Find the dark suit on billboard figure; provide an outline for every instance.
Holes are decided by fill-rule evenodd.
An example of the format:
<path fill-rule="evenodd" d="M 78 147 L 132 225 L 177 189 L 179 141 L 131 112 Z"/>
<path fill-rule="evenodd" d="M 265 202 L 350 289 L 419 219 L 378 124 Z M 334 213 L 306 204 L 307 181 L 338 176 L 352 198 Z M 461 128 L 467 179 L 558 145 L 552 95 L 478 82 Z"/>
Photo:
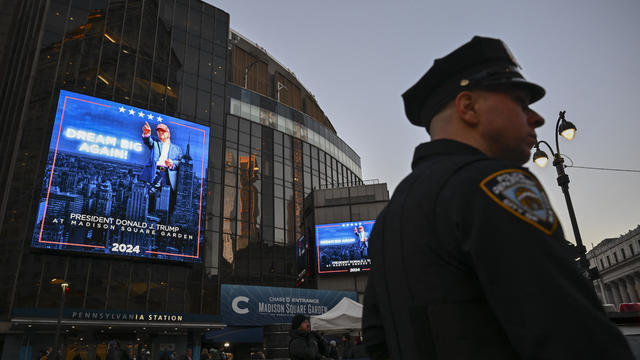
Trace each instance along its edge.
<path fill-rule="evenodd" d="M 151 138 L 151 129 L 148 123 L 144 122 L 142 139 L 144 143 L 151 151 L 148 161 L 143 170 L 140 179 L 150 184 L 149 189 L 149 194 L 154 196 L 156 192 L 161 191 L 163 186 L 168 185 L 170 188 L 170 203 L 169 212 L 173 210 L 175 203 L 179 167 L 182 156 L 182 152 L 181 148 L 170 141 L 170 129 L 164 124 L 158 124 L 156 128 L 158 139 Z"/>
<path fill-rule="evenodd" d="M 360 255 L 361 258 L 365 257 L 365 253 L 368 247 L 368 240 L 364 231 L 364 228 L 361 224 L 358 228 L 354 228 L 354 234 L 358 242 L 359 249 Z"/>

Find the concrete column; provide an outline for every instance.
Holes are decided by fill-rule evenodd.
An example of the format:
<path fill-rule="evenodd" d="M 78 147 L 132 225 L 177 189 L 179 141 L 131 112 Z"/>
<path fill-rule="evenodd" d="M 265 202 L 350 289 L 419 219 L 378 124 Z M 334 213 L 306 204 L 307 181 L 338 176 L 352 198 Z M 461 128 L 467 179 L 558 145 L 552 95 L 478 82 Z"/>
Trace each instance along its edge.
<path fill-rule="evenodd" d="M 602 304 L 606 303 L 605 298 L 604 292 L 602 286 L 602 282 L 599 280 L 593 282 L 595 291 L 596 291 L 596 295 L 597 295 Z"/>
<path fill-rule="evenodd" d="M 618 280 L 620 284 L 620 288 L 625 302 L 629 303 L 633 302 L 625 277 L 624 276 L 618 279 Z"/>
<path fill-rule="evenodd" d="M 604 292 L 606 295 L 607 303 L 610 304 L 614 304 L 615 302 L 612 290 L 608 283 L 607 284 L 603 284 Z"/>
<path fill-rule="evenodd" d="M 596 281 L 597 283 L 597 288 L 601 297 L 602 304 L 609 304 L 611 300 L 610 301 L 611 298 L 607 292 L 605 288 L 603 279 L 601 278 Z"/>
<path fill-rule="evenodd" d="M 611 290 L 611 292 L 613 296 L 613 304 L 615 305 L 616 309 L 619 309 L 619 305 L 623 302 L 621 296 L 618 285 L 616 281 L 611 281 L 607 283 L 607 284 Z"/>
<path fill-rule="evenodd" d="M 630 276 L 625 276 L 624 279 L 626 285 L 627 291 L 629 294 L 631 301 L 635 303 L 639 302 L 639 298 L 638 295 L 633 278 L 629 275 Z"/>
<path fill-rule="evenodd" d="M 623 303 L 627 303 L 631 302 L 631 300 L 629 296 L 629 294 L 626 288 L 626 284 L 623 278 L 620 278 L 615 280 L 618 286 L 621 297 Z"/>
<path fill-rule="evenodd" d="M 635 272 L 630 275 L 630 278 L 633 284 L 633 286 L 639 299 L 640 299 L 640 273 L 636 272 Z"/>

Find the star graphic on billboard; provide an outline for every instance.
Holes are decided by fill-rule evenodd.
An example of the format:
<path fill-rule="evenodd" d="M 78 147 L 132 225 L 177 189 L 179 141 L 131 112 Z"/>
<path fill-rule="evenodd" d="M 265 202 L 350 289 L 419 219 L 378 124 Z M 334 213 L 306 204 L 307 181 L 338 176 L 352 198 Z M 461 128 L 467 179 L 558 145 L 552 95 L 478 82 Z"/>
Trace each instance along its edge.
<path fill-rule="evenodd" d="M 153 120 L 154 116 L 152 114 L 148 114 L 147 116 L 149 120 Z"/>
<path fill-rule="evenodd" d="M 124 113 L 125 112 L 125 108 L 121 106 L 119 109 L 119 112 L 123 112 Z"/>
<path fill-rule="evenodd" d="M 144 113 L 142 112 L 138 112 L 138 116 L 140 117 L 144 117 Z"/>
<path fill-rule="evenodd" d="M 135 113 L 136 112 L 132 109 L 130 109 L 129 112 L 130 115 L 134 115 Z"/>
<path fill-rule="evenodd" d="M 157 120 L 158 122 L 162 122 L 163 118 L 159 116 L 157 116 Z"/>

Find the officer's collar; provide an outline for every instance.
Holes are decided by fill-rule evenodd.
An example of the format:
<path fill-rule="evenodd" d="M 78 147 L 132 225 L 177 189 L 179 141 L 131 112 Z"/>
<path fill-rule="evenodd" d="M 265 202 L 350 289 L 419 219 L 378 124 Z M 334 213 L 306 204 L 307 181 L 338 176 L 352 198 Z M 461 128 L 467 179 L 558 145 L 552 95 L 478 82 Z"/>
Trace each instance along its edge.
<path fill-rule="evenodd" d="M 486 155 L 476 148 L 461 142 L 449 139 L 440 139 L 420 144 L 416 147 L 412 163 L 412 169 L 415 169 L 418 163 L 429 157 L 436 155 L 448 154 L 451 155 L 473 155 L 486 157 Z"/>

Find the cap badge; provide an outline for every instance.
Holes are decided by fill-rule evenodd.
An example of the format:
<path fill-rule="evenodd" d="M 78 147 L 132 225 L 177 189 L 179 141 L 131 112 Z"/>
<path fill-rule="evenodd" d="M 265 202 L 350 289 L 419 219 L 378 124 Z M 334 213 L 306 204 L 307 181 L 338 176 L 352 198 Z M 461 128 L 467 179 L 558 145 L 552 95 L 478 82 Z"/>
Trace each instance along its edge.
<path fill-rule="evenodd" d="M 467 86 L 469 84 L 469 80 L 467 79 L 462 79 L 460 82 L 460 86 Z"/>
<path fill-rule="evenodd" d="M 504 42 L 505 41 L 500 40 L 503 46 L 511 60 L 518 68 L 522 68 L 516 60 L 513 54 L 509 48 Z"/>

